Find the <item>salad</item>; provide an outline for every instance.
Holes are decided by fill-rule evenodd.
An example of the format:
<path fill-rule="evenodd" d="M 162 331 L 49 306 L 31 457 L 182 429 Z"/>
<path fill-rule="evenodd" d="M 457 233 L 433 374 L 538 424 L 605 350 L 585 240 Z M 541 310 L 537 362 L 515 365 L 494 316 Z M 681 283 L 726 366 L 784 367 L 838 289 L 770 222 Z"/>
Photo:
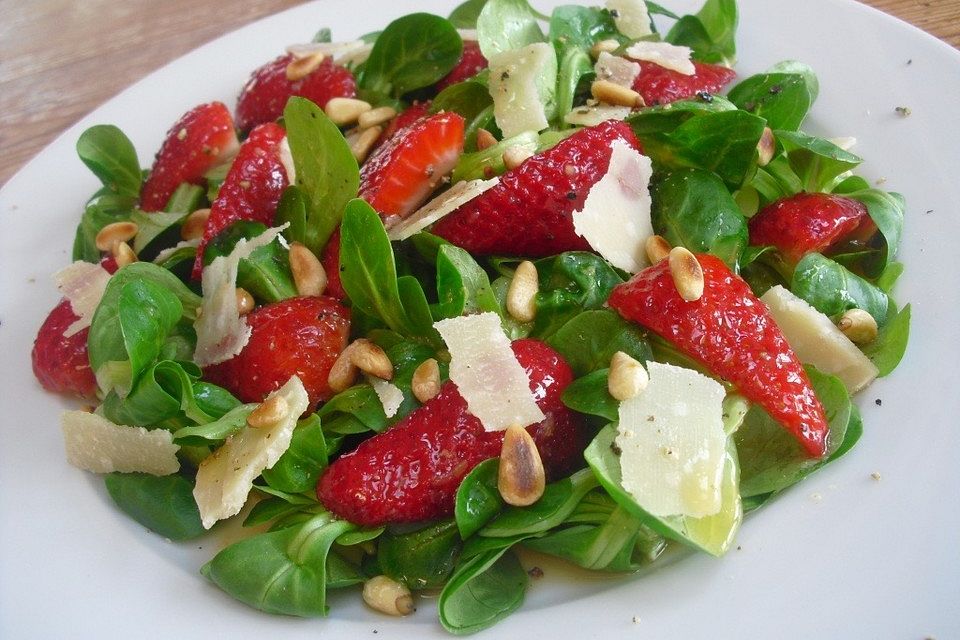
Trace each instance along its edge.
<path fill-rule="evenodd" d="M 327 28 L 254 71 L 232 110 L 218 101 L 197 106 L 175 122 L 146 172 L 131 142 L 111 124 L 91 127 L 78 139 L 77 154 L 104 184 L 83 208 L 69 265 L 54 276 L 64 297 L 40 328 L 33 351 L 33 370 L 44 388 L 95 403 L 63 416 L 67 460 L 102 477 L 117 507 L 156 534 L 179 542 L 201 537 L 223 520 L 240 520 L 250 535 L 221 549 L 199 571 L 236 600 L 273 614 L 325 616 L 328 590 L 353 588 L 377 612 L 400 616 L 412 613 L 421 592 L 436 593 L 440 624 L 453 634 L 473 633 L 494 624 L 521 606 L 530 578 L 539 575 L 524 549 L 599 572 L 632 573 L 684 548 L 721 557 L 732 547 L 743 517 L 854 447 L 864 428 L 852 396 L 897 366 L 906 348 L 911 312 L 890 297 L 903 266 L 895 260 L 903 226 L 904 200 L 857 177 L 852 139 L 822 139 L 801 130 L 819 89 L 814 71 L 799 61 L 780 61 L 759 75 L 739 79 L 735 73 L 737 9 L 733 0 L 707 0 L 698 14 L 682 16 L 643 0 L 609 0 L 604 7 L 560 6 L 545 16 L 522 0 L 469 0 L 446 17 L 409 14 L 358 40 L 334 42 Z"/>

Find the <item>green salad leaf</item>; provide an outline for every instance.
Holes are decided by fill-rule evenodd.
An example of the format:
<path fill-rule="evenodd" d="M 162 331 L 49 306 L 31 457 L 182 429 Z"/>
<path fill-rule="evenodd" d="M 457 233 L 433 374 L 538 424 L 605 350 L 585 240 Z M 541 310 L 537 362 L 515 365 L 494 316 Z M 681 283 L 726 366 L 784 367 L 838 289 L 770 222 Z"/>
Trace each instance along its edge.
<path fill-rule="evenodd" d="M 84 131 L 79 138 L 76 147 L 80 159 L 101 181 L 106 189 L 113 193 L 131 198 L 139 197 L 142 177 L 140 165 L 134 146 L 120 129 L 112 125 L 95 125 Z"/>
<path fill-rule="evenodd" d="M 488 0 L 478 15 L 476 27 L 478 34 L 478 40 L 481 51 L 488 60 L 497 53 L 519 49 L 529 44 L 546 41 L 539 24 L 537 13 L 526 0 Z"/>
<path fill-rule="evenodd" d="M 183 476 L 176 474 L 161 477 L 140 473 L 112 473 L 104 476 L 105 485 L 109 494 L 119 508 L 136 521 L 162 537 L 176 541 L 186 540 L 198 537 L 206 533 L 201 522 L 199 511 L 193 495 L 193 483 Z"/>

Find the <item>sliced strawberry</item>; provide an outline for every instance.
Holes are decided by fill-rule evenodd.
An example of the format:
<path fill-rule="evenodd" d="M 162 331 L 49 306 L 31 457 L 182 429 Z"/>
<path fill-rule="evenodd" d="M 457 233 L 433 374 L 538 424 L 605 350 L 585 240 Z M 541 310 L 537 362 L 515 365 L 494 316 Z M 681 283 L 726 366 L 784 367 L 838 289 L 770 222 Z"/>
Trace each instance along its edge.
<path fill-rule="evenodd" d="M 288 178 L 280 156 L 280 144 L 285 136 L 285 129 L 274 123 L 266 123 L 255 128 L 243 143 L 220 188 L 218 197 L 213 203 L 197 253 L 193 274 L 194 278 L 199 278 L 202 270 L 204 249 L 210 240 L 229 225 L 239 220 L 254 220 L 268 225 L 272 223 L 282 191 L 288 186 Z"/>
<path fill-rule="evenodd" d="M 463 52 L 459 61 L 450 73 L 437 83 L 436 88 L 438 92 L 449 86 L 466 80 L 474 76 L 488 66 L 488 61 L 483 55 L 477 41 L 469 40 L 463 41 Z"/>
<path fill-rule="evenodd" d="M 150 173 L 141 191 L 140 206 L 145 211 L 160 211 L 165 207 L 171 195 L 181 183 L 186 182 L 199 185 L 203 183 L 205 173 L 214 166 L 229 159 L 236 152 L 239 145 L 230 113 L 226 106 L 218 101 L 200 105 L 185 114 L 171 127 L 156 157 Z"/>
<path fill-rule="evenodd" d="M 430 100 L 422 102 L 415 102 L 410 106 L 391 120 L 376 143 L 378 147 L 393 137 L 399 131 L 411 125 L 415 122 L 429 115 L 431 104 Z"/>
<path fill-rule="evenodd" d="M 84 329 L 66 338 L 63 334 L 79 317 L 73 312 L 71 304 L 68 299 L 62 299 L 49 314 L 38 332 L 31 355 L 34 374 L 45 390 L 53 392 L 74 395 L 87 399 L 96 399 L 97 384 L 89 362 L 87 340 L 90 328 Z M 101 266 L 111 274 L 116 273 L 117 265 L 112 256 L 101 260 Z"/>
<path fill-rule="evenodd" d="M 769 245 L 776 246 L 789 263 L 796 263 L 806 254 L 812 252 L 823 252 L 831 246 L 852 236 L 865 239 L 874 234 L 876 228 L 865 206 L 859 201 L 846 197 L 821 193 L 799 193 L 767 205 L 749 221 L 750 244 L 758 246 Z"/>
<path fill-rule="evenodd" d="M 324 294 L 342 301 L 346 299 L 346 293 L 343 288 L 340 276 L 340 230 L 338 226 L 331 236 L 321 256 L 321 262 L 327 277 L 327 286 Z"/>
<path fill-rule="evenodd" d="M 291 298 L 257 308 L 246 317 L 251 330 L 250 339 L 241 352 L 230 360 L 207 368 L 204 372 L 205 378 L 228 389 L 244 402 L 260 402 L 268 394 L 283 385 L 293 375 L 299 376 L 307 391 L 312 406 L 332 395 L 327 379 L 333 363 L 346 346 L 350 329 L 350 311 L 332 298 L 322 296 Z"/>
<path fill-rule="evenodd" d="M 642 324 L 709 368 L 714 373 L 730 381 L 750 400 L 758 404 L 795 436 L 811 456 L 822 456 L 825 450 L 828 426 L 823 409 L 800 362 L 763 304 L 754 296 L 746 282 L 737 276 L 717 257 L 706 254 L 697 256 L 704 274 L 704 290 L 701 298 L 692 302 L 684 301 L 676 290 L 667 259 L 643 270 L 626 283 L 615 287 L 607 303 L 625 318 Z"/>
<path fill-rule="evenodd" d="M 718 93 L 731 81 L 736 77 L 736 73 L 731 69 L 723 66 L 694 61 L 695 73 L 689 76 L 648 61 L 639 61 L 641 72 L 634 82 L 633 89 L 639 92 L 648 106 L 668 103 L 694 96 L 699 93 Z"/>
<path fill-rule="evenodd" d="M 393 137 L 375 151 L 362 167 L 359 195 L 385 218 L 395 216 L 403 218 L 418 208 L 453 169 L 463 150 L 465 121 L 460 115 L 448 112 L 436 114 L 416 121 L 407 127 L 398 131 Z"/>
<path fill-rule="evenodd" d="M 591 250 L 586 241 L 575 233 L 572 220 L 572 212 L 581 209 L 590 189 L 607 172 L 613 141 L 622 140 L 639 150 L 640 145 L 630 127 L 623 122 L 609 121 L 596 126 L 583 129 L 550 149 L 523 162 L 520 166 L 505 173 L 498 184 L 443 218 L 430 231 L 477 255 L 505 254 L 538 257 L 571 250 Z"/>
<path fill-rule="evenodd" d="M 334 97 L 356 97 L 356 82 L 353 75 L 349 70 L 327 58 L 310 74 L 297 81 L 287 80 L 286 68 L 293 59 L 293 55 L 283 55 L 254 71 L 239 95 L 236 112 L 237 124 L 241 130 L 246 131 L 259 124 L 276 121 L 282 113 L 290 96 L 299 96 L 307 98 L 322 108 Z"/>
<path fill-rule="evenodd" d="M 321 502 L 335 514 L 352 522 L 367 526 L 398 522 L 416 522 L 443 517 L 452 514 L 456 490 L 463 478 L 481 461 L 500 455 L 504 432 L 486 432 L 478 419 L 468 412 L 466 403 L 454 383 L 447 381 L 438 395 L 385 432 L 363 442 L 352 452 L 342 456 L 325 471 L 318 484 L 317 494 Z M 552 348 L 536 340 L 518 340 L 513 343 L 513 351 L 525 369 L 538 404 L 548 418 L 527 428 L 536 442 L 548 475 L 562 476 L 582 461 L 585 434 L 579 417 L 562 404 L 561 395 L 573 378 L 572 370 Z"/>

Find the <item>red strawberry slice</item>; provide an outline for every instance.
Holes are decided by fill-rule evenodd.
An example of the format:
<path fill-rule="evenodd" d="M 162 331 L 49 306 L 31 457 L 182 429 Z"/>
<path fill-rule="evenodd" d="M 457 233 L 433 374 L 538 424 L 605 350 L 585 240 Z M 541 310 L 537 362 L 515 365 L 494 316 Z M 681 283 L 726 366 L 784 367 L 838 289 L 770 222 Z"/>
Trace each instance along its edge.
<path fill-rule="evenodd" d="M 289 184 L 285 168 L 281 160 L 279 146 L 285 135 L 284 129 L 275 123 L 266 123 L 255 128 L 243 143 L 220 188 L 218 197 L 213 203 L 197 253 L 193 274 L 193 278 L 200 279 L 203 255 L 206 244 L 221 231 L 237 220 L 252 220 L 271 225 L 282 192 Z"/>
<path fill-rule="evenodd" d="M 199 105 L 181 117 L 170 129 L 156 157 L 150 173 L 142 189 L 140 206 L 145 211 L 162 211 L 177 187 L 184 182 L 201 185 L 208 170 L 230 158 L 236 152 L 239 145 L 230 113 L 226 106 L 218 101 Z"/>
<path fill-rule="evenodd" d="M 422 102 L 415 102 L 410 106 L 391 120 L 378 140 L 376 144 L 380 146 L 395 135 L 399 131 L 411 125 L 415 122 L 428 115 L 431 105 L 431 101 L 426 101 Z"/>
<path fill-rule="evenodd" d="M 439 113 L 416 121 L 407 127 L 398 131 L 394 136 L 374 152 L 362 167 L 359 195 L 385 218 L 396 216 L 402 218 L 415 210 L 422 204 L 453 169 L 463 150 L 465 121 L 460 115 L 453 113 Z"/>
<path fill-rule="evenodd" d="M 340 228 L 338 227 L 331 236 L 321 256 L 321 262 L 327 277 L 327 286 L 324 294 L 342 301 L 346 299 L 346 293 L 343 288 L 340 276 Z"/>
<path fill-rule="evenodd" d="M 445 517 L 453 512 L 456 489 L 465 476 L 484 459 L 500 456 L 504 432 L 487 432 L 476 417 L 468 413 L 466 403 L 453 382 L 447 381 L 438 395 L 385 432 L 363 442 L 355 451 L 343 455 L 325 471 L 318 484 L 317 495 L 321 502 L 335 514 L 352 522 L 367 526 L 398 522 L 415 522 Z M 527 428 L 536 442 L 548 475 L 561 476 L 581 462 L 585 441 L 580 418 L 561 403 L 561 395 L 574 375 L 564 360 L 546 344 L 533 340 L 517 340 L 511 347 L 526 371 L 539 406 L 548 418 Z"/>
<path fill-rule="evenodd" d="M 449 86 L 466 80 L 474 76 L 488 66 L 488 62 L 481 52 L 478 41 L 466 40 L 463 43 L 463 52 L 459 61 L 450 73 L 442 79 L 435 85 L 438 92 Z"/>
<path fill-rule="evenodd" d="M 477 255 L 505 254 L 538 257 L 573 250 L 590 250 L 589 244 L 573 230 L 572 213 L 581 209 L 590 189 L 608 170 L 613 141 L 622 140 L 641 151 L 640 144 L 629 126 L 622 122 L 608 121 L 599 125 L 581 130 L 547 151 L 531 158 L 501 176 L 499 183 L 437 222 L 431 232 Z"/>
<path fill-rule="evenodd" d="M 45 390 L 53 392 L 74 395 L 87 399 L 96 399 L 97 384 L 89 362 L 87 340 L 90 328 L 84 329 L 66 338 L 63 334 L 79 317 L 73 312 L 71 304 L 68 299 L 62 299 L 45 320 L 38 332 L 31 355 L 34 374 Z M 101 266 L 111 274 L 116 273 L 117 265 L 112 256 L 101 260 Z"/>
<path fill-rule="evenodd" d="M 322 108 L 334 97 L 345 97 L 352 98 L 356 96 L 356 82 L 352 73 L 344 67 L 336 64 L 329 58 L 325 59 L 318 68 L 302 79 L 293 81 L 287 79 L 286 68 L 293 59 L 293 55 L 283 55 L 254 71 L 239 95 L 236 112 L 237 124 L 244 132 L 262 123 L 273 122 L 280 118 L 289 98 L 293 96 L 305 97 Z"/>
<path fill-rule="evenodd" d="M 306 388 L 312 406 L 332 395 L 327 379 L 333 363 L 346 346 L 350 329 L 350 311 L 332 298 L 322 296 L 291 298 L 257 308 L 246 317 L 251 330 L 250 340 L 239 354 L 230 360 L 207 368 L 204 372 L 205 378 L 228 389 L 244 402 L 260 402 L 268 394 L 283 385 L 293 375 L 298 375 Z"/>
<path fill-rule="evenodd" d="M 872 236 L 876 228 L 865 206 L 859 201 L 846 197 L 821 193 L 799 193 L 767 205 L 749 221 L 750 244 L 758 246 L 775 245 L 790 263 L 796 263 L 808 252 L 822 252 L 839 241 L 853 236 L 864 240 Z"/>
<path fill-rule="evenodd" d="M 641 271 L 628 282 L 615 287 L 607 303 L 625 318 L 640 323 L 704 364 L 716 374 L 734 383 L 749 400 L 758 404 L 795 436 L 811 456 L 820 457 L 825 451 L 828 427 L 823 409 L 800 362 L 763 304 L 753 294 L 748 285 L 715 256 L 706 254 L 696 256 L 704 273 L 704 292 L 699 300 L 688 302 L 681 298 L 674 283 L 667 260 Z"/>
<path fill-rule="evenodd" d="M 718 93 L 737 75 L 733 70 L 723 66 L 694 61 L 695 73 L 689 76 L 648 61 L 639 61 L 641 72 L 634 82 L 633 89 L 639 92 L 648 106 L 664 104 L 691 97 L 701 92 Z"/>

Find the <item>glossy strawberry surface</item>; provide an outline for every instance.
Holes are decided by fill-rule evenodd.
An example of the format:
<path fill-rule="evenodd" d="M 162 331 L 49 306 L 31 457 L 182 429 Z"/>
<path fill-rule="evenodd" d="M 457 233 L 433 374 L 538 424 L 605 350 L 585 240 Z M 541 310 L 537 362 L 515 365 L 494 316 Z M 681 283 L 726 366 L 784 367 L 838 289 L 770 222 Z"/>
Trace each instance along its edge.
<path fill-rule="evenodd" d="M 460 207 L 433 226 L 431 232 L 477 255 L 505 254 L 538 257 L 573 250 L 590 250 L 589 244 L 574 232 L 572 213 L 582 208 L 590 189 L 608 170 L 613 141 L 622 140 L 640 151 L 640 144 L 627 123 L 609 120 L 599 125 L 583 129 L 548 150 L 529 159 L 501 176 L 498 184 Z"/>
<path fill-rule="evenodd" d="M 436 86 L 438 92 L 449 86 L 466 80 L 474 76 L 488 66 L 488 62 L 480 50 L 479 42 L 471 40 L 464 40 L 463 45 L 463 52 L 458 63 L 449 74 L 439 81 Z"/>
<path fill-rule="evenodd" d="M 184 182 L 202 185 L 207 171 L 218 164 L 226 161 L 237 151 L 238 143 L 233 120 L 227 107 L 218 101 L 199 105 L 181 117 L 170 129 L 156 157 L 148 177 L 141 190 L 140 207 L 145 211 L 159 211 L 164 209 L 170 197 L 179 185 Z"/>
<path fill-rule="evenodd" d="M 340 229 L 338 227 L 331 236 L 321 255 L 321 262 L 327 277 L 327 286 L 324 294 L 342 301 L 346 299 L 346 294 L 343 288 L 340 273 Z"/>
<path fill-rule="evenodd" d="M 426 117 L 429 113 L 431 106 L 431 101 L 421 101 L 415 102 L 390 120 L 377 142 L 377 147 L 394 137 L 397 132 L 406 128 L 422 118 Z"/>
<path fill-rule="evenodd" d="M 693 97 L 702 91 L 711 94 L 718 93 L 737 76 L 732 69 L 723 66 L 694 61 L 695 73 L 689 76 L 648 61 L 639 61 L 641 71 L 632 88 L 641 94 L 647 106 L 670 103 L 679 100 Z"/>
<path fill-rule="evenodd" d="M 713 373 L 732 382 L 745 397 L 758 404 L 795 436 L 811 456 L 822 456 L 825 450 L 828 428 L 824 411 L 800 362 L 766 308 L 753 294 L 748 285 L 715 256 L 704 254 L 696 256 L 704 273 L 704 292 L 700 299 L 690 302 L 681 298 L 674 283 L 667 260 L 643 270 L 626 283 L 615 288 L 608 301 L 609 306 L 626 319 L 639 323 L 670 342 L 686 354 L 701 362 Z"/>
<path fill-rule="evenodd" d="M 350 311 L 332 298 L 322 296 L 292 298 L 257 308 L 246 317 L 251 330 L 250 340 L 239 354 L 230 360 L 207 368 L 204 372 L 205 378 L 226 388 L 244 402 L 259 402 L 268 394 L 283 385 L 294 375 L 299 376 L 307 391 L 313 408 L 319 401 L 328 399 L 332 394 L 327 381 L 330 369 L 338 356 L 346 346 L 350 328 Z"/>
<path fill-rule="evenodd" d="M 385 432 L 371 437 L 330 465 L 318 483 L 317 496 L 325 506 L 340 517 L 365 526 L 376 526 L 387 523 L 416 522 L 448 516 L 453 510 L 456 490 L 465 476 L 484 459 L 500 456 L 504 432 L 487 432 L 476 417 L 468 413 L 466 403 L 453 382 L 447 381 L 438 395 Z M 517 340 L 512 349 L 529 376 L 531 390 L 547 419 L 528 428 L 536 443 L 548 474 L 560 478 L 582 462 L 582 452 L 586 442 L 580 418 L 561 403 L 562 392 L 573 379 L 573 374 L 566 362 L 549 346 L 536 340 Z"/>
<path fill-rule="evenodd" d="M 290 55 L 283 55 L 255 70 L 240 93 L 236 110 L 237 125 L 242 131 L 247 131 L 260 124 L 275 121 L 280 118 L 289 97 L 296 96 L 307 98 L 322 108 L 334 97 L 356 97 L 356 82 L 353 75 L 349 70 L 327 58 L 312 72 L 301 80 L 292 81 L 287 78 L 286 69 L 294 57 Z"/>

